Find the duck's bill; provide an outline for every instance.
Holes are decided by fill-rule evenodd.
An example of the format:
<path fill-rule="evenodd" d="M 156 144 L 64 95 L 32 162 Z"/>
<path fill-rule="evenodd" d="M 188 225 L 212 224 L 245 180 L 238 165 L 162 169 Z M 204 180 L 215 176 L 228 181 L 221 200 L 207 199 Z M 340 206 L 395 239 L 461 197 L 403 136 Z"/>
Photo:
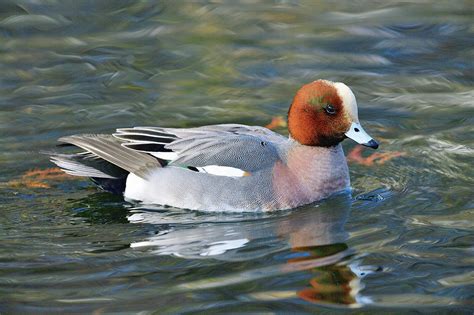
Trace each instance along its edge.
<path fill-rule="evenodd" d="M 362 145 L 375 149 L 377 149 L 379 145 L 371 136 L 366 133 L 359 123 L 357 123 L 353 122 L 350 127 L 349 131 L 348 131 L 344 134 L 349 138 L 353 140 Z"/>

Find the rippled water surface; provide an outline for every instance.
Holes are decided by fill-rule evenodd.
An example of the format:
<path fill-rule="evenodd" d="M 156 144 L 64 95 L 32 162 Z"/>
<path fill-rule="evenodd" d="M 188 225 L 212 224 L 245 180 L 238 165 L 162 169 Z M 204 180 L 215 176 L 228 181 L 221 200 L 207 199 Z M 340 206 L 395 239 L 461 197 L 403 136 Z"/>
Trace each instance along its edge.
<path fill-rule="evenodd" d="M 474 15 L 472 1 L 354 1 L 342 3 L 307 1 L 105 1 L 3 0 L 0 4 L 0 313 L 165 313 L 226 312 L 279 313 L 392 312 L 446 312 L 471 313 L 474 309 L 473 105 Z M 57 137 L 77 133 L 111 132 L 118 127 L 139 125 L 184 126 L 234 122 L 264 126 L 275 116 L 284 116 L 298 86 L 319 78 L 342 81 L 352 87 L 359 101 L 359 116 L 370 134 L 381 141 L 381 153 L 402 153 L 399 157 L 369 165 L 350 162 L 353 196 L 341 195 L 300 209 L 269 214 L 238 214 L 206 213 L 125 203 L 122 198 L 98 191 L 89 181 L 61 177 L 43 171 L 53 166 L 39 151 L 54 150 Z M 354 148 L 354 143 L 344 141 L 346 153 Z"/>

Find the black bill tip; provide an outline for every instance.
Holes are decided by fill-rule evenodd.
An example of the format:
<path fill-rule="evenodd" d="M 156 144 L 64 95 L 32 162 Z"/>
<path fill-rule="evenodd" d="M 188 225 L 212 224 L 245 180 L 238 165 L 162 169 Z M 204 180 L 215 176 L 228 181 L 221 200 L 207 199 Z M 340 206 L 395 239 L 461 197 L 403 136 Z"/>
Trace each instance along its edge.
<path fill-rule="evenodd" d="M 375 149 L 377 149 L 379 146 L 378 142 L 373 139 L 371 139 L 368 143 L 362 144 L 365 146 Z"/>

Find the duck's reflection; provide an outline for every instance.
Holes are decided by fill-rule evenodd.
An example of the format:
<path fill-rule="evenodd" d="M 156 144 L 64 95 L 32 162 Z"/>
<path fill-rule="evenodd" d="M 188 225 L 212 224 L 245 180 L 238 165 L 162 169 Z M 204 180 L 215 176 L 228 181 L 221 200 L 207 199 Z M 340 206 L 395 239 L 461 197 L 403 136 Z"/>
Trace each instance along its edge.
<path fill-rule="evenodd" d="M 234 216 L 213 214 L 200 216 L 199 220 L 194 216 L 186 222 L 172 222 L 165 212 L 147 211 L 135 209 L 129 217 L 129 222 L 157 224 L 162 227 L 165 222 L 166 227 L 144 241 L 133 243 L 132 247 L 150 250 L 159 255 L 172 255 L 189 258 L 213 258 L 226 261 L 248 261 L 270 256 L 280 257 L 281 264 L 263 267 L 256 272 L 252 270 L 216 279 L 208 279 L 204 282 L 188 283 L 186 287 L 194 289 L 216 287 L 261 278 L 301 271 L 310 272 L 311 276 L 305 287 L 291 293 L 284 294 L 286 298 L 299 297 L 310 302 L 355 305 L 368 302 L 358 294 L 361 288 L 360 278 L 369 273 L 353 263 L 346 263 L 342 261 L 352 253 L 345 242 L 349 235 L 344 229 L 344 225 L 348 218 L 351 206 L 350 196 L 342 195 L 331 199 L 318 206 L 313 205 L 283 214 L 263 215 L 250 218 L 246 215 Z M 262 292 L 253 296 L 253 298 L 264 299 L 272 293 L 266 294 Z"/>

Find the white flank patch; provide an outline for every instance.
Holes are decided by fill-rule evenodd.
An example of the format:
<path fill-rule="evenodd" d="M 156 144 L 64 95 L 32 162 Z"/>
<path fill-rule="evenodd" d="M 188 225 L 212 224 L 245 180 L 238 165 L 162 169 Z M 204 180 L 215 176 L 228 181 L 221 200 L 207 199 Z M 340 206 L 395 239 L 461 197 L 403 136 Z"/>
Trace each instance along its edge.
<path fill-rule="evenodd" d="M 143 200 L 143 196 L 146 191 L 146 187 L 148 186 L 148 182 L 143 179 L 132 173 L 130 173 L 127 178 L 125 191 L 124 192 L 124 197 L 135 200 Z"/>
<path fill-rule="evenodd" d="M 208 165 L 210 166 L 198 167 L 197 166 L 198 171 L 204 173 L 220 176 L 237 177 L 241 177 L 246 176 L 249 174 L 248 173 L 240 169 L 232 167 L 213 165 Z"/>
<path fill-rule="evenodd" d="M 178 154 L 175 152 L 146 152 L 156 157 L 161 159 L 170 161 L 178 158 Z"/>
<path fill-rule="evenodd" d="M 195 167 L 199 172 L 219 176 L 238 177 L 242 177 L 247 176 L 250 174 L 243 170 L 237 168 L 225 166 L 213 165 L 209 165 L 201 167 Z M 172 161 L 178 158 L 178 153 L 174 152 L 147 152 L 150 154 L 158 158 L 165 160 Z"/>

